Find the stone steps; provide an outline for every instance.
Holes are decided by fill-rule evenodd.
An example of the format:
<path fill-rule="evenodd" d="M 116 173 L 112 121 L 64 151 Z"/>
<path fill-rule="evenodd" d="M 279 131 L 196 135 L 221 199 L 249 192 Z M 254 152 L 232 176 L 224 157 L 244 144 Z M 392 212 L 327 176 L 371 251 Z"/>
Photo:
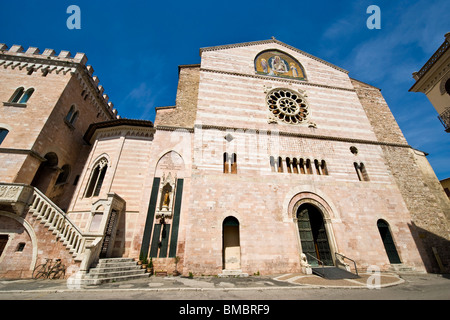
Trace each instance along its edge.
<path fill-rule="evenodd" d="M 218 274 L 218 277 L 248 277 L 248 275 L 247 273 L 243 273 L 242 270 L 231 270 L 223 269 L 221 274 Z"/>
<path fill-rule="evenodd" d="M 135 260 L 131 258 L 108 258 L 106 259 L 99 259 L 99 261 L 95 267 L 90 269 L 86 275 L 83 280 L 83 284 L 88 286 L 91 285 L 98 285 L 102 283 L 114 282 L 147 278 L 149 277 L 149 274 L 137 264 Z"/>
<path fill-rule="evenodd" d="M 414 267 L 407 266 L 403 264 L 391 264 L 388 270 L 388 271 L 393 272 L 399 274 L 404 274 L 413 273 L 411 274 L 417 273 L 417 272 Z"/>

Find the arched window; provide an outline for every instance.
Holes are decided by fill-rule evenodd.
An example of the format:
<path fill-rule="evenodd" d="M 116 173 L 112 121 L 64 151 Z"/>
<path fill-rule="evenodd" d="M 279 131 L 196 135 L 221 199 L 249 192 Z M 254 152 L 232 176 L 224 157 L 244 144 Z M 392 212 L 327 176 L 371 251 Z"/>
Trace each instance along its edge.
<path fill-rule="evenodd" d="M 321 175 L 321 169 L 319 163 L 319 162 L 316 158 L 314 161 L 314 167 L 315 165 L 317 175 Z"/>
<path fill-rule="evenodd" d="M 233 174 L 237 174 L 237 157 L 236 153 L 233 153 L 231 159 L 231 173 Z"/>
<path fill-rule="evenodd" d="M 228 153 L 224 153 L 223 156 L 223 173 L 228 173 L 229 171 L 229 158 Z"/>
<path fill-rule="evenodd" d="M 76 121 L 79 115 L 79 113 L 80 112 L 76 111 L 73 116 L 71 120 L 71 122 L 73 125 Z"/>
<path fill-rule="evenodd" d="M 299 173 L 298 166 L 298 162 L 297 158 L 293 158 L 293 172 L 297 174 Z"/>
<path fill-rule="evenodd" d="M 10 131 L 4 128 L 0 128 L 0 145 L 6 137 L 9 132 Z"/>
<path fill-rule="evenodd" d="M 272 172 L 276 172 L 275 160 L 273 156 L 270 156 L 270 162 L 271 170 Z"/>
<path fill-rule="evenodd" d="M 55 184 L 62 184 L 67 182 L 70 172 L 70 165 L 66 164 L 62 166 L 61 170 L 62 170 L 58 176 L 58 177 Z"/>
<path fill-rule="evenodd" d="M 282 158 L 280 157 L 278 157 L 278 172 L 282 173 L 283 171 Z"/>
<path fill-rule="evenodd" d="M 108 164 L 108 162 L 104 157 L 97 162 L 92 171 L 92 172 L 86 192 L 85 197 L 97 196 L 101 193 L 100 192 L 105 176 Z"/>
<path fill-rule="evenodd" d="M 300 172 L 301 174 L 305 174 L 306 173 L 305 168 L 305 162 L 303 158 L 300 159 L 300 165 L 299 163 L 300 167 Z"/>
<path fill-rule="evenodd" d="M 76 109 L 74 105 L 72 105 L 64 120 L 69 124 L 73 126 L 75 123 L 78 117 L 79 113 Z"/>
<path fill-rule="evenodd" d="M 287 157 L 286 160 L 286 165 L 287 171 L 288 173 L 292 173 L 291 168 L 291 161 L 289 157 Z"/>
<path fill-rule="evenodd" d="M 237 174 L 237 157 L 236 153 L 234 153 L 230 156 L 228 153 L 224 153 L 223 156 L 223 173 L 228 173 Z"/>
<path fill-rule="evenodd" d="M 358 179 L 361 181 L 370 181 L 369 177 L 367 173 L 367 171 L 364 164 L 363 163 L 357 164 L 359 163 L 354 162 L 354 166 L 358 176 Z"/>
<path fill-rule="evenodd" d="M 322 172 L 324 175 L 328 175 L 328 171 L 327 166 L 325 160 L 322 160 L 321 162 L 321 166 Z"/>
<path fill-rule="evenodd" d="M 23 95 L 19 102 L 19 103 L 23 104 L 27 103 L 27 102 L 30 98 L 33 93 L 34 93 L 34 89 L 32 88 L 31 88 L 27 90 Z"/>
<path fill-rule="evenodd" d="M 313 174 L 313 170 L 312 168 L 310 159 L 307 159 L 306 162 L 306 173 L 309 174 Z"/>
<path fill-rule="evenodd" d="M 445 86 L 444 87 L 447 94 L 450 95 L 450 78 L 445 82 Z"/>
<path fill-rule="evenodd" d="M 23 87 L 19 87 L 19 89 L 18 87 L 12 96 L 9 102 L 14 103 L 18 103 L 19 99 L 20 99 L 24 92 L 24 88 Z"/>

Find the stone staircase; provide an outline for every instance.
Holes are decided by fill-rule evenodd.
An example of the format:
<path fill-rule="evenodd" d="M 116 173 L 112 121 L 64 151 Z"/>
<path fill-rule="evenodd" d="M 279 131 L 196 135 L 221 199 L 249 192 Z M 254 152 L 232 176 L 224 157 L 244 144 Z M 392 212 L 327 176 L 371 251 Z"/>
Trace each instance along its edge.
<path fill-rule="evenodd" d="M 107 258 L 105 259 L 100 259 L 95 267 L 90 269 L 83 280 L 83 285 L 98 285 L 102 283 L 141 279 L 148 278 L 150 274 L 145 272 L 147 271 L 141 268 L 133 258 Z"/>

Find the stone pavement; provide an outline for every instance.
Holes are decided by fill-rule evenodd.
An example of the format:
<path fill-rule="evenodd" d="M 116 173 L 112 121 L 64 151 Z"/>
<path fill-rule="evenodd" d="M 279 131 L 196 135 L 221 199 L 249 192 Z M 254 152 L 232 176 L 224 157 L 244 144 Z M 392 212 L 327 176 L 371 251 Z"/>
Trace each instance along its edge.
<path fill-rule="evenodd" d="M 404 282 L 401 276 L 391 273 L 369 274 L 360 274 L 360 279 L 349 279 L 331 280 L 325 279 L 315 275 L 307 275 L 298 273 L 278 275 L 266 276 L 231 277 L 201 276 L 190 278 L 182 276 L 175 277 L 171 276 L 160 277 L 154 276 L 143 279 L 105 283 L 99 285 L 83 287 L 68 287 L 66 280 L 44 280 L 22 279 L 0 279 L 0 293 L 11 292 L 9 293 L 32 292 L 62 292 L 76 290 L 101 291 L 105 290 L 130 291 L 137 291 L 141 290 L 152 291 L 158 291 L 221 290 L 265 290 L 285 288 L 286 289 L 319 288 L 357 288 L 362 289 L 377 285 L 384 287 L 397 285 Z"/>

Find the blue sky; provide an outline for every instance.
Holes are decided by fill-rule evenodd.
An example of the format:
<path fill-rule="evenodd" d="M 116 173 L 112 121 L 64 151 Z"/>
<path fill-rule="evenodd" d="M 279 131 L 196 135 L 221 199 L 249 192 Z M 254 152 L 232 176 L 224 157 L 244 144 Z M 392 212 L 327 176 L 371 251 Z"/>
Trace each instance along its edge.
<path fill-rule="evenodd" d="M 25 47 L 53 48 L 58 53 L 62 50 L 85 53 L 110 98 L 122 117 L 154 120 L 154 106 L 167 106 L 175 104 L 179 65 L 200 63 L 199 48 L 227 44 L 268 39 L 273 36 L 288 44 L 348 70 L 350 76 L 380 88 L 396 119 L 411 146 L 429 153 L 428 159 L 440 180 L 450 176 L 450 133 L 445 133 L 434 109 L 424 94 L 408 92 L 413 83 L 412 72 L 418 71 L 443 42 L 445 33 L 450 31 L 450 0 L 392 1 L 264 1 L 229 0 L 225 1 L 95 1 L 36 1 L 1 1 L 0 6 L 0 42 L 8 45 L 19 44 Z M 69 30 L 65 24 L 69 16 L 66 12 L 68 5 L 78 5 L 81 10 L 81 30 Z M 370 15 L 365 12 L 371 4 L 381 7 L 381 29 L 368 29 L 365 24 Z"/>

